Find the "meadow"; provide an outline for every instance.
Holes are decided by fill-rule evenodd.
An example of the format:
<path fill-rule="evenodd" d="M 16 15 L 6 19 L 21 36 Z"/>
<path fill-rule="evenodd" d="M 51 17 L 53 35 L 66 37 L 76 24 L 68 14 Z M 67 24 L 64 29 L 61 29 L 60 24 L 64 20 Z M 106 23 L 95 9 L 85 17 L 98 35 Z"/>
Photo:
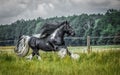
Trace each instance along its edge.
<path fill-rule="evenodd" d="M 25 59 L 27 58 L 18 57 L 13 51 L 14 46 L 12 47 L 0 47 L 0 75 L 120 75 L 120 45 L 117 45 L 113 46 L 94 46 L 90 48 L 92 48 L 92 52 L 88 54 L 85 50 L 87 48 L 85 47 L 69 47 L 70 51 L 76 53 L 80 55 L 80 58 L 77 60 L 72 59 L 68 56 L 62 59 L 56 54 L 58 53 L 50 52 L 41 52 L 40 50 L 42 59 L 40 62 L 35 56 L 32 61 Z"/>

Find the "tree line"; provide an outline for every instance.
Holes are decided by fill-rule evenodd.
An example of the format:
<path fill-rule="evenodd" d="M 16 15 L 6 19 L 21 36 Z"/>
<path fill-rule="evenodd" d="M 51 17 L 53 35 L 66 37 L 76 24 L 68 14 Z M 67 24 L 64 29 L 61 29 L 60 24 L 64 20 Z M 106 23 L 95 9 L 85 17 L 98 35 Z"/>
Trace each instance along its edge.
<path fill-rule="evenodd" d="M 4 25 L 0 25 L 0 40 L 17 40 L 21 34 L 24 35 L 29 35 L 36 34 L 40 33 L 40 30 L 42 26 L 46 23 L 50 23 L 57 24 L 62 22 L 66 20 L 69 21 L 71 26 L 72 26 L 76 33 L 75 37 L 82 37 L 84 38 L 77 40 L 79 39 L 66 39 L 66 43 L 70 45 L 85 45 L 86 43 L 86 38 L 88 35 L 92 37 L 100 37 L 98 38 L 92 39 L 91 42 L 93 45 L 106 44 L 120 44 L 120 37 L 116 37 L 119 36 L 120 36 L 120 10 L 110 9 L 108 10 L 107 10 L 105 14 L 92 14 L 88 15 L 88 14 L 75 15 L 64 17 L 66 16 L 57 17 L 57 16 L 55 17 L 44 19 L 40 17 L 36 18 L 38 19 L 28 20 L 23 20 L 25 19 L 17 20 L 16 22 L 9 24 Z M 109 39 L 103 37 L 111 37 L 109 36 L 114 36 L 114 37 Z"/>

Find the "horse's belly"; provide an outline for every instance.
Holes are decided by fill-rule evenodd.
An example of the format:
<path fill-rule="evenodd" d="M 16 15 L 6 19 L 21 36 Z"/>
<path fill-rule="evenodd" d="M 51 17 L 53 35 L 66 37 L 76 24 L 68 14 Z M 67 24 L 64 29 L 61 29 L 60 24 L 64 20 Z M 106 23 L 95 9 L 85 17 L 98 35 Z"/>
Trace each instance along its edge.
<path fill-rule="evenodd" d="M 36 49 L 40 49 L 44 51 L 52 51 L 52 46 L 50 44 L 43 40 L 37 39 L 39 38 L 32 37 L 29 41 L 29 43 L 28 43 L 31 48 L 33 49 L 38 48 Z"/>
<path fill-rule="evenodd" d="M 46 44 L 42 44 L 39 46 L 39 50 L 40 49 L 44 51 L 52 51 L 52 47 L 48 44 L 47 43 Z"/>

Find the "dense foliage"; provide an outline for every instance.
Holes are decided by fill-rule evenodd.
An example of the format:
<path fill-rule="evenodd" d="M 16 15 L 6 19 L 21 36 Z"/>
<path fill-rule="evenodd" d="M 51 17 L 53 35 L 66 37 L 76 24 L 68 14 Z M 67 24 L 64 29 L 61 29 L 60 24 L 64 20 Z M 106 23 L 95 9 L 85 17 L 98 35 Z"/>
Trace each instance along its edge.
<path fill-rule="evenodd" d="M 60 17 L 55 17 L 51 18 L 43 19 L 40 17 L 36 19 L 32 20 L 28 20 L 26 21 L 22 19 L 23 20 L 19 20 L 9 25 L 0 25 L 0 40 L 13 40 L 18 39 L 19 35 L 22 34 L 26 35 L 30 35 L 38 33 L 40 33 L 40 28 L 46 23 L 58 23 L 62 22 L 66 20 L 70 22 L 70 23 L 74 29 L 76 33 L 76 37 L 82 37 L 84 38 L 77 40 L 79 39 L 68 39 L 66 40 L 67 44 L 74 45 L 80 45 L 78 44 L 85 45 L 86 43 L 86 38 L 88 35 L 91 36 L 91 42 L 93 45 L 100 44 L 120 44 L 120 37 L 117 36 L 120 36 L 120 10 L 109 9 L 104 15 L 102 14 L 89 14 L 91 15 L 86 14 L 76 15 L 65 17 L 64 16 Z M 103 38 L 105 37 L 109 37 L 111 38 Z M 112 35 L 114 37 L 111 37 Z M 92 38 L 93 37 L 95 38 Z"/>

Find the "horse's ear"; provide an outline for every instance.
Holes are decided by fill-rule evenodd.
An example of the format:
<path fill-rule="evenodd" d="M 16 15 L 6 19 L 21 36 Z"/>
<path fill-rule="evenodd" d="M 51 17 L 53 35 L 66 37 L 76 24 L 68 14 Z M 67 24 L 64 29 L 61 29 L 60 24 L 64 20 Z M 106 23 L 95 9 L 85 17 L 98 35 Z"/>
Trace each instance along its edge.
<path fill-rule="evenodd" d="M 65 20 L 66 25 L 70 23 L 66 20 L 66 22 Z"/>
<path fill-rule="evenodd" d="M 67 23 L 67 20 L 64 22 Z"/>
<path fill-rule="evenodd" d="M 67 21 L 68 20 L 64 21 L 60 24 L 63 25 L 68 25 L 70 23 Z"/>

